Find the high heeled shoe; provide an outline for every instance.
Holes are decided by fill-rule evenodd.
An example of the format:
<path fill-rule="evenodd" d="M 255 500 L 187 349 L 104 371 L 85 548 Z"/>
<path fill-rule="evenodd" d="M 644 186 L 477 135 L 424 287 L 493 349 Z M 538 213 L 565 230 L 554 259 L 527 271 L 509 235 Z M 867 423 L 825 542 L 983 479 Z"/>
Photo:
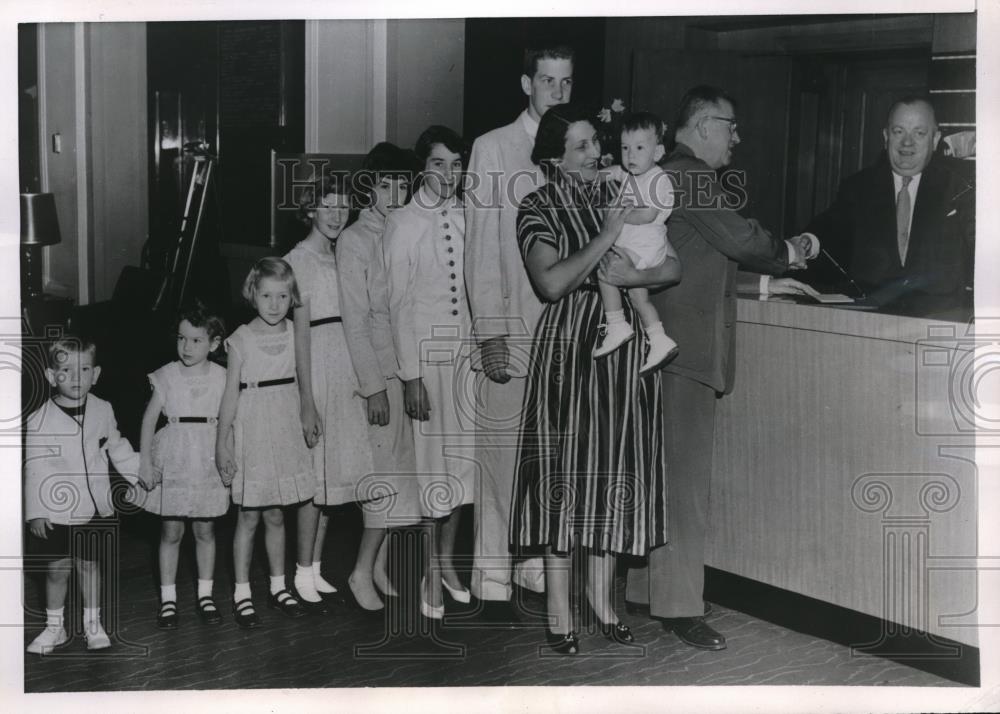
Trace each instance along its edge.
<path fill-rule="evenodd" d="M 566 634 L 554 633 L 546 627 L 546 642 L 551 649 L 558 654 L 567 655 L 576 655 L 579 651 L 579 643 L 576 633 L 572 631 Z"/>
<path fill-rule="evenodd" d="M 588 604 L 591 615 L 594 621 L 600 629 L 604 637 L 609 640 L 621 644 L 629 644 L 634 642 L 634 637 L 630 628 L 619 621 L 613 624 L 607 624 L 603 622 L 592 605 Z"/>
<path fill-rule="evenodd" d="M 420 588 L 420 612 L 422 616 L 432 620 L 443 620 L 445 609 L 443 604 L 440 606 L 434 606 L 429 604 L 424 597 L 424 591 L 425 579 L 422 577 Z"/>
<path fill-rule="evenodd" d="M 467 604 L 471 602 L 471 593 L 468 589 L 462 588 L 457 589 L 452 587 L 442 578 L 441 582 L 445 589 L 456 602 L 463 604 Z"/>

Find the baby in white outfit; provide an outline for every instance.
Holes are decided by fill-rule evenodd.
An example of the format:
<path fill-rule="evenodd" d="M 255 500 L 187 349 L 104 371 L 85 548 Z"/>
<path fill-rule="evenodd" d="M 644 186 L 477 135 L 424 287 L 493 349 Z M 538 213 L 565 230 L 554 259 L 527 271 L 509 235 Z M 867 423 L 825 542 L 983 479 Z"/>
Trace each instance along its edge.
<path fill-rule="evenodd" d="M 676 253 L 667 238 L 666 220 L 673 207 L 673 191 L 668 175 L 656 164 L 664 156 L 663 125 L 659 118 L 647 111 L 631 115 L 623 124 L 621 137 L 622 165 L 612 168 L 610 178 L 621 183 L 621 197 L 635 199 L 637 206 L 629 215 L 615 245 L 631 258 L 637 270 L 660 266 L 668 257 L 677 258 Z M 642 325 L 649 343 L 649 351 L 640 371 L 644 372 L 654 368 L 677 353 L 677 344 L 665 334 L 658 312 L 651 302 L 646 288 L 628 288 L 629 299 Z M 624 318 L 621 290 L 617 287 L 601 281 L 600 290 L 606 316 L 607 330 L 603 341 L 594 351 L 595 358 L 607 355 L 632 338 L 636 333 Z"/>

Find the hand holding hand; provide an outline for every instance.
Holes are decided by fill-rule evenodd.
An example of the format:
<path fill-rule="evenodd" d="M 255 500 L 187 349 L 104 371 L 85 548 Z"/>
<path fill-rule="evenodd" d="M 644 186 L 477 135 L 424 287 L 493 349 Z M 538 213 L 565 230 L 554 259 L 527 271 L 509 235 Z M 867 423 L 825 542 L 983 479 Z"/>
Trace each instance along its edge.
<path fill-rule="evenodd" d="M 404 402 L 406 413 L 413 419 L 419 421 L 428 421 L 431 408 L 426 390 L 421 379 L 420 377 L 406 381 L 404 388 Z"/>
<path fill-rule="evenodd" d="M 373 425 L 384 426 L 388 424 L 390 419 L 390 406 L 386 389 L 372 395 L 367 398 L 367 411 L 369 424 Z"/>
<path fill-rule="evenodd" d="M 48 518 L 43 517 L 29 520 L 29 531 L 38 538 L 47 539 L 48 531 L 52 530 L 53 526 Z"/>
<path fill-rule="evenodd" d="M 806 284 L 791 278 L 775 278 L 770 280 L 768 287 L 769 294 L 800 295 L 807 295 L 817 300 L 820 294 L 810 286 Z"/>
<path fill-rule="evenodd" d="M 303 435 L 308 448 L 313 448 L 318 442 L 319 438 L 323 432 L 322 422 L 314 405 L 311 399 L 303 402 L 300 409 L 300 418 L 302 425 Z"/>
<path fill-rule="evenodd" d="M 482 362 L 484 372 L 488 378 L 497 383 L 503 384 L 509 381 L 511 377 L 508 371 L 509 361 L 509 351 L 504 337 L 497 337 L 485 341 L 481 347 Z"/>
<path fill-rule="evenodd" d="M 157 481 L 154 475 L 152 465 L 144 459 L 140 462 L 140 466 L 137 475 L 139 485 L 147 492 L 152 490 L 155 486 Z"/>
<path fill-rule="evenodd" d="M 819 253 L 820 247 L 819 241 L 812 236 L 812 234 L 807 233 L 803 233 L 790 239 L 794 243 L 799 246 L 806 260 L 811 260 L 817 257 Z"/>
<path fill-rule="evenodd" d="M 790 270 L 800 270 L 806 268 L 806 256 L 805 249 L 801 241 L 797 237 L 786 241 L 787 245 L 791 247 L 791 255 L 788 266 Z"/>
<path fill-rule="evenodd" d="M 221 439 L 218 439 L 216 446 L 216 466 L 222 481 L 225 486 L 230 486 L 237 472 L 237 468 L 234 460 L 232 448 Z"/>

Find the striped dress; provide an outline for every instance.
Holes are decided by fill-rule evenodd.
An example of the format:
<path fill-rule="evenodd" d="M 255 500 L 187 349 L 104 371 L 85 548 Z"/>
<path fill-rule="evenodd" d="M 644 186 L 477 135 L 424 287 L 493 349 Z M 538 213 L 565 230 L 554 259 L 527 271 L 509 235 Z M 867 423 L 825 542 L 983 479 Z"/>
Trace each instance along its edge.
<path fill-rule="evenodd" d="M 577 290 L 546 306 L 537 325 L 524 403 L 511 515 L 511 543 L 516 548 L 550 546 L 557 552 L 566 553 L 574 542 L 596 550 L 642 555 L 667 541 L 667 495 L 662 433 L 662 409 L 659 371 L 638 377 L 645 349 L 641 335 L 601 360 L 592 357 L 605 313 L 593 274 Z M 581 249 L 599 230 L 611 193 L 604 184 L 579 185 L 555 170 L 550 182 L 524 199 L 519 208 L 517 228 L 522 257 L 540 242 L 557 250 L 561 259 Z M 634 324 L 635 318 L 626 300 L 626 318 Z"/>

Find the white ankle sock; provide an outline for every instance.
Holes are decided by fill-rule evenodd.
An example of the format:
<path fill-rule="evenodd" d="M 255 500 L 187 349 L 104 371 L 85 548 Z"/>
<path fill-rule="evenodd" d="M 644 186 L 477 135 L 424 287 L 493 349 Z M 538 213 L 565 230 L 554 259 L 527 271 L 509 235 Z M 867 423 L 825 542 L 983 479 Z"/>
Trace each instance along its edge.
<path fill-rule="evenodd" d="M 313 560 L 312 566 L 314 585 L 318 593 L 325 593 L 329 594 L 337 592 L 337 588 L 332 585 L 322 577 L 321 570 L 321 562 Z"/>
<path fill-rule="evenodd" d="M 605 315 L 608 326 L 615 324 L 621 324 L 626 322 L 624 315 L 624 310 L 619 310 L 615 311 L 607 311 Z"/>
<path fill-rule="evenodd" d="M 161 602 L 176 602 L 176 587 L 175 583 L 170 585 L 160 585 L 160 592 Z"/>
<path fill-rule="evenodd" d="M 89 623 L 99 623 L 100 619 L 100 607 L 95 607 L 91 608 L 85 607 L 83 609 L 83 621 L 85 625 Z"/>
<path fill-rule="evenodd" d="M 304 566 L 297 563 L 294 579 L 294 587 L 303 600 L 310 602 L 320 602 L 322 599 L 316 589 L 314 580 L 315 576 L 311 565 Z"/>
<path fill-rule="evenodd" d="M 270 576 L 270 591 L 272 595 L 286 589 L 285 575 L 280 575 L 278 576 Z"/>
<path fill-rule="evenodd" d="M 197 594 L 198 599 L 205 597 L 211 597 L 212 595 L 214 581 L 211 579 L 206 580 L 198 579 Z"/>
<path fill-rule="evenodd" d="M 251 591 L 249 582 L 244 583 L 235 583 L 233 599 L 235 603 L 242 600 L 251 598 Z"/>
<path fill-rule="evenodd" d="M 57 609 L 46 609 L 46 627 L 57 628 L 63 627 L 64 617 L 64 606 Z"/>
<path fill-rule="evenodd" d="M 648 336 L 652 336 L 665 334 L 663 329 L 662 322 L 655 322 L 654 324 L 643 328 Z"/>

